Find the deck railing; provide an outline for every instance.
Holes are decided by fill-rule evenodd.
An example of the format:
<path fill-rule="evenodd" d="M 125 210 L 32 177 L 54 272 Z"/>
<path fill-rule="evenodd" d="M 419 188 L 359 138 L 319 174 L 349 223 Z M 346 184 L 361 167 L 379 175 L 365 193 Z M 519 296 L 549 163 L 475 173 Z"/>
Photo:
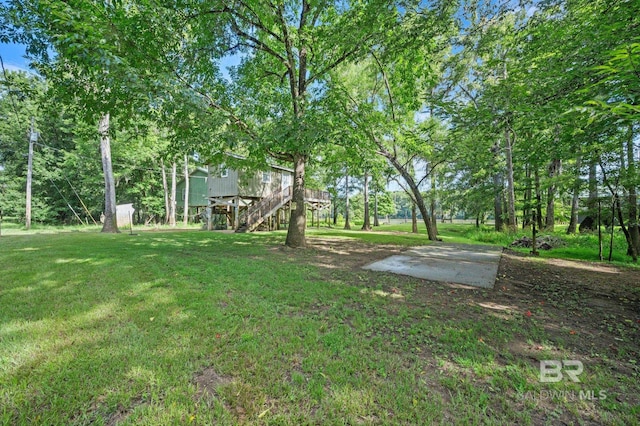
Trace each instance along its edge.
<path fill-rule="evenodd" d="M 241 216 L 239 221 L 248 231 L 252 230 L 265 220 L 265 218 L 274 213 L 277 209 L 281 207 L 292 199 L 293 190 L 292 186 L 288 186 L 278 191 L 273 193 L 248 208 Z M 330 192 L 319 190 L 305 189 L 305 201 L 316 202 L 330 202 Z"/>
<path fill-rule="evenodd" d="M 324 201 L 329 202 L 330 200 L 330 193 L 326 191 L 310 189 L 305 189 L 305 200 L 312 201 Z"/>
<path fill-rule="evenodd" d="M 264 219 L 264 218 L 270 214 L 276 209 L 282 206 L 292 198 L 292 186 L 288 186 L 272 194 L 267 197 L 262 199 L 252 206 L 247 209 L 240 219 L 240 223 L 244 223 L 249 229 L 260 224 Z"/>

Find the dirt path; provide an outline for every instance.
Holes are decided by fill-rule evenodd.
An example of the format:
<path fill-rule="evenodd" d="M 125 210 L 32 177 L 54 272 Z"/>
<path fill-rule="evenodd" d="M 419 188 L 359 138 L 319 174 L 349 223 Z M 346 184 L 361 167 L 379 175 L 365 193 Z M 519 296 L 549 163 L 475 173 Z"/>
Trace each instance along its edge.
<path fill-rule="evenodd" d="M 597 263 L 535 258 L 509 250 L 503 252 L 494 289 L 486 289 L 429 281 L 389 273 L 361 270 L 363 266 L 392 255 L 401 255 L 410 249 L 389 245 L 372 245 L 351 240 L 318 238 L 310 240 L 311 244 L 304 256 L 306 261 L 326 269 L 329 280 L 337 274 L 343 277 L 357 275 L 360 285 L 384 290 L 389 293 L 404 292 L 412 295 L 405 302 L 415 306 L 425 306 L 437 312 L 438 316 L 446 321 L 472 320 L 483 324 L 489 315 L 510 320 L 520 318 L 523 330 L 508 337 L 504 345 L 497 349 L 505 363 L 516 359 L 528 361 L 534 368 L 538 368 L 540 358 L 557 355 L 584 361 L 591 371 L 602 369 L 609 371 L 612 377 L 638 377 L 638 364 L 640 360 L 640 271 Z M 624 396 L 622 400 L 632 406 L 640 404 L 640 395 L 613 382 L 609 389 Z M 537 330 L 544 331 L 544 340 L 532 339 Z M 588 414 L 582 413 L 579 418 L 590 418 Z M 570 423 L 575 416 L 564 419 Z"/>
<path fill-rule="evenodd" d="M 509 412 L 526 412 L 531 424 L 580 424 L 591 425 L 616 423 L 615 419 L 635 419 L 640 401 L 640 270 L 610 266 L 605 264 L 531 257 L 508 249 L 503 251 L 495 284 L 491 289 L 431 281 L 385 272 L 363 270 L 363 266 L 388 257 L 405 255 L 411 248 L 388 245 L 367 244 L 357 240 L 338 238 L 308 238 L 308 250 L 296 251 L 282 247 L 272 249 L 300 262 L 317 266 L 323 280 L 350 284 L 363 289 L 361 293 L 375 294 L 390 298 L 386 307 L 391 315 L 398 311 L 409 312 L 408 322 L 391 330 L 374 330 L 386 340 L 413 338 L 402 331 L 426 316 L 431 321 L 432 331 L 422 338 L 420 357 L 427 373 L 423 378 L 431 390 L 445 401 L 460 392 L 461 383 L 467 383 L 489 400 L 490 411 L 498 418 L 509 418 Z M 538 374 L 542 360 L 578 360 L 584 364 L 583 382 L 542 383 Z M 578 391 L 607 391 L 605 400 L 545 399 L 543 394 L 557 389 L 571 392 L 578 399 Z M 485 374 L 457 361 L 464 352 L 485 351 L 491 354 L 483 366 L 495 373 Z M 447 414 L 453 422 L 457 415 L 455 409 Z M 462 340 L 450 336 L 466 336 Z"/>
<path fill-rule="evenodd" d="M 557 259 L 543 260 L 524 256 L 516 252 L 506 252 L 500 265 L 496 287 L 490 299 L 496 303 L 511 304 L 524 312 L 536 312 L 550 336 L 567 340 L 567 335 L 576 353 L 592 353 L 595 349 L 617 354 L 624 345 L 629 356 L 637 360 L 640 352 L 640 271 L 615 267 L 602 264 Z"/>
<path fill-rule="evenodd" d="M 606 345 L 615 350 L 621 340 L 635 344 L 634 356 L 638 357 L 640 350 L 640 270 L 620 268 L 604 264 L 556 259 L 542 259 L 528 256 L 506 249 L 502 256 L 494 289 L 480 289 L 464 286 L 448 285 L 465 296 L 466 303 L 493 307 L 494 311 L 508 310 L 534 314 L 541 320 L 547 319 L 562 323 L 561 327 L 555 328 L 550 324 L 548 328 L 550 333 L 575 331 L 568 336 L 580 335 L 586 339 L 576 339 L 575 344 L 586 349 L 594 345 Z M 357 271 L 363 266 L 392 255 L 400 255 L 411 249 L 390 245 L 373 245 L 351 240 L 335 238 L 313 238 L 305 255 L 308 261 L 331 271 L 338 266 Z M 426 285 L 430 281 L 422 281 L 426 284 L 420 287 L 416 297 L 427 297 L 435 303 L 442 293 L 438 290 L 447 284 Z M 387 275 L 373 272 L 369 275 L 370 285 L 385 285 Z M 398 276 L 399 282 L 415 280 L 415 278 Z"/>

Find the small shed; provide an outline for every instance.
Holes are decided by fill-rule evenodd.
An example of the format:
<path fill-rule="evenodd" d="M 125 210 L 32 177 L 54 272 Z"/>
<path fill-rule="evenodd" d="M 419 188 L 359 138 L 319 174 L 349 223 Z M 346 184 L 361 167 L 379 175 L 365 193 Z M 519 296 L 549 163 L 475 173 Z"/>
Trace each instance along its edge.
<path fill-rule="evenodd" d="M 131 226 L 135 210 L 132 203 L 127 204 L 116 205 L 116 212 L 117 224 L 118 228 L 123 228 Z"/>

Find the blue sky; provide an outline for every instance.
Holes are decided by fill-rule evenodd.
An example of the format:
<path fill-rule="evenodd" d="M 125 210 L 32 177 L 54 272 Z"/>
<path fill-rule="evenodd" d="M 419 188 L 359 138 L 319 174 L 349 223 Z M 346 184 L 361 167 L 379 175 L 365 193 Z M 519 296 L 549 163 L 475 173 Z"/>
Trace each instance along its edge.
<path fill-rule="evenodd" d="M 0 43 L 0 55 L 4 63 L 5 69 L 15 71 L 15 70 L 30 71 L 28 63 L 24 57 L 25 53 L 25 45 L 10 43 Z M 223 58 L 221 62 L 221 71 L 224 77 L 228 79 L 230 78 L 228 70 L 228 67 L 235 66 L 240 63 L 241 57 L 237 55 L 231 55 Z"/>
<path fill-rule="evenodd" d="M 24 57 L 25 53 L 25 46 L 17 44 L 12 44 L 0 43 L 0 55 L 4 63 L 5 68 L 8 70 L 20 70 L 27 71 L 29 70 L 27 62 Z"/>

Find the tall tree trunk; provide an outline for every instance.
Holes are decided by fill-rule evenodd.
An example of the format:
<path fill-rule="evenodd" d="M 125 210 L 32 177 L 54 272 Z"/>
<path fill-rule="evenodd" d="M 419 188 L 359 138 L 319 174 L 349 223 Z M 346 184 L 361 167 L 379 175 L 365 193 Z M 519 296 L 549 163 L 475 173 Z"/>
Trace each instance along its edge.
<path fill-rule="evenodd" d="M 412 202 L 411 210 L 412 218 L 412 233 L 418 233 L 417 217 L 416 204 L 415 202 Z"/>
<path fill-rule="evenodd" d="M 550 164 L 548 169 L 548 173 L 551 183 L 548 188 L 547 193 L 547 206 L 545 224 L 545 230 L 550 231 L 554 231 L 555 221 L 555 196 L 557 187 L 557 183 L 555 182 L 555 178 L 560 175 L 562 170 L 561 166 L 562 164 L 560 159 L 554 159 Z"/>
<path fill-rule="evenodd" d="M 589 197 L 587 202 L 587 206 L 593 216 L 596 216 L 598 207 L 598 199 L 599 195 L 598 193 L 597 170 L 597 165 L 598 159 L 596 159 L 590 163 L 589 168 L 588 182 L 589 192 Z"/>
<path fill-rule="evenodd" d="M 494 192 L 494 212 L 495 222 L 494 227 L 495 231 L 502 232 L 504 229 L 503 211 L 502 196 L 503 186 L 502 179 L 500 173 L 496 172 L 493 176 Z"/>
<path fill-rule="evenodd" d="M 629 125 L 629 136 L 626 141 L 627 167 L 627 173 L 626 186 L 628 194 L 628 213 L 630 242 L 627 254 L 633 256 L 634 252 L 636 256 L 640 253 L 640 231 L 638 223 L 637 192 L 638 179 L 634 149 L 634 133 L 633 125 Z"/>
<path fill-rule="evenodd" d="M 534 173 L 534 182 L 536 201 L 535 210 L 536 214 L 535 220 L 537 225 L 537 229 L 539 230 L 543 229 L 542 218 L 542 205 L 540 179 L 538 167 L 536 166 Z"/>
<path fill-rule="evenodd" d="M 494 211 L 495 223 L 494 227 L 495 231 L 502 232 L 504 228 L 503 211 L 503 207 L 502 203 L 504 187 L 503 182 L 502 173 L 499 169 L 499 154 L 500 150 L 498 144 L 494 144 L 492 151 L 494 158 L 494 166 L 495 170 L 493 175 L 494 197 Z"/>
<path fill-rule="evenodd" d="M 579 232 L 592 231 L 596 231 L 598 224 L 599 212 L 597 172 L 596 166 L 600 159 L 596 158 L 589 163 L 588 182 L 589 193 L 586 205 L 588 210 L 587 215 L 579 225 Z"/>
<path fill-rule="evenodd" d="M 528 164 L 525 166 L 526 188 L 524 194 L 523 219 L 522 228 L 527 229 L 531 226 L 532 200 L 532 193 L 531 170 Z"/>
<path fill-rule="evenodd" d="M 379 153 L 389 160 L 389 161 L 400 174 L 409 187 L 419 210 L 423 218 L 426 227 L 429 240 L 434 241 L 438 241 L 437 230 L 434 226 L 431 220 L 426 207 L 423 196 L 418 187 L 413 176 L 408 172 L 407 168 L 402 165 L 395 156 L 388 151 L 380 141 L 374 138 L 374 140 L 379 149 Z"/>
<path fill-rule="evenodd" d="M 580 178 L 581 174 L 581 158 L 579 155 L 576 160 L 576 172 L 575 181 L 573 186 L 573 190 L 571 208 L 571 214 L 570 221 L 569 225 L 567 229 L 567 234 L 575 234 L 577 231 L 578 221 L 579 199 L 579 195 L 581 186 L 581 182 Z"/>
<path fill-rule="evenodd" d="M 285 244 L 289 247 L 296 248 L 301 248 L 306 246 L 306 240 L 305 236 L 306 226 L 305 187 L 305 168 L 307 157 L 302 154 L 294 154 L 293 158 L 294 166 L 294 180 L 292 200 L 295 205 L 291 210 L 291 217 L 289 223 L 287 235 Z"/>
<path fill-rule="evenodd" d="M 627 254 L 631 256 L 634 262 L 637 262 L 638 256 L 638 252 L 636 246 L 633 241 L 630 233 L 625 223 L 620 203 L 620 199 L 617 190 L 618 188 L 613 186 L 608 180 L 604 169 L 601 162 L 600 167 L 603 174 L 603 182 L 608 188 L 612 196 L 612 214 L 617 213 L 618 222 L 625 236 L 628 247 Z M 624 164 L 626 159 L 623 151 L 621 158 L 620 157 L 621 165 L 620 170 L 624 170 L 625 166 Z M 611 223 L 612 229 L 612 233 L 615 225 L 613 215 L 612 217 Z M 625 173 L 629 171 L 626 169 Z"/>
<path fill-rule="evenodd" d="M 170 214 L 169 193 L 165 166 L 163 160 L 161 159 L 162 176 L 163 190 L 164 194 L 165 210 L 165 218 L 164 223 L 167 224 L 169 223 Z"/>
<path fill-rule="evenodd" d="M 505 132 L 505 152 L 507 171 L 507 177 L 508 189 L 507 196 L 508 218 L 508 228 L 509 232 L 515 233 L 517 229 L 515 206 L 515 198 L 514 175 L 512 156 L 512 150 L 513 142 L 512 138 L 513 134 L 508 128 Z"/>
<path fill-rule="evenodd" d="M 436 212 L 437 206 L 437 186 L 435 170 L 431 168 L 430 184 L 431 188 L 430 211 L 431 218 L 431 222 L 437 234 L 437 216 Z"/>
<path fill-rule="evenodd" d="M 337 224 L 338 208 L 337 203 L 334 202 L 333 205 L 333 225 L 336 226 Z"/>
<path fill-rule="evenodd" d="M 184 157 L 185 162 L 184 167 L 185 185 L 184 208 L 184 213 L 183 224 L 185 227 L 188 225 L 189 207 L 189 174 L 188 161 L 188 157 L 186 154 Z"/>
<path fill-rule="evenodd" d="M 98 130 L 100 137 L 100 144 L 103 170 L 105 185 L 105 207 L 103 228 L 101 232 L 106 233 L 119 233 L 117 224 L 116 205 L 115 180 L 113 175 L 111 155 L 109 130 L 110 124 L 110 115 L 107 113 L 102 116 L 99 121 Z"/>
<path fill-rule="evenodd" d="M 369 204 L 369 187 L 368 183 L 369 179 L 368 173 L 366 170 L 364 173 L 364 186 L 363 190 L 364 208 L 364 221 L 363 225 L 361 229 L 365 231 L 370 231 L 371 229 L 370 217 Z"/>
<path fill-rule="evenodd" d="M 618 218 L 621 228 L 626 239 L 628 246 L 628 250 L 626 254 L 632 257 L 633 262 L 637 262 L 638 258 L 638 251 L 633 243 L 631 235 L 628 229 L 624 223 L 624 219 L 621 208 L 620 204 L 620 200 L 617 194 L 614 194 L 615 206 L 614 211 L 617 210 Z M 612 219 L 612 231 L 613 233 L 614 222 Z"/>
<path fill-rule="evenodd" d="M 31 228 L 32 196 L 32 187 L 33 165 L 33 151 L 34 144 L 37 140 L 37 135 L 34 124 L 35 119 L 32 115 L 31 121 L 31 125 L 29 137 L 28 161 L 26 183 L 26 194 L 25 217 L 25 229 L 29 230 Z"/>
<path fill-rule="evenodd" d="M 175 227 L 176 225 L 176 209 L 177 205 L 176 200 L 176 194 L 177 166 L 175 160 L 172 164 L 172 176 L 170 202 L 170 215 L 169 222 L 170 226 Z"/>
<path fill-rule="evenodd" d="M 599 253 L 598 257 L 601 262 L 603 259 L 603 250 L 602 227 L 602 216 L 601 203 L 600 199 L 597 199 L 597 227 L 598 235 L 599 249 Z"/>
<path fill-rule="evenodd" d="M 346 173 L 345 180 L 345 222 L 344 229 L 346 230 L 350 230 L 351 228 L 350 224 L 349 207 L 349 189 L 350 191 L 349 184 L 349 175 L 348 168 Z"/>
<path fill-rule="evenodd" d="M 508 231 L 509 225 L 509 217 L 507 211 L 508 213 L 508 204 L 506 194 L 507 191 L 504 191 L 502 201 L 502 206 L 503 216 L 507 215 L 506 216 L 504 220 L 504 225 L 507 229 Z M 504 182 L 503 180 L 503 184 L 504 186 Z"/>
<path fill-rule="evenodd" d="M 374 193 L 374 227 L 379 227 L 380 225 L 378 215 L 378 192 L 377 189 Z"/>

